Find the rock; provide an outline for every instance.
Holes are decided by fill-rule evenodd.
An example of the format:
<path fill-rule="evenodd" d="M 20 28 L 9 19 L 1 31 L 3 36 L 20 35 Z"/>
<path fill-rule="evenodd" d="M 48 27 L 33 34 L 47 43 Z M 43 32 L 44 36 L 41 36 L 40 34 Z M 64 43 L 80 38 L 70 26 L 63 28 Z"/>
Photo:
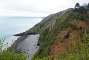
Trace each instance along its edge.
<path fill-rule="evenodd" d="M 34 32 L 27 32 L 29 33 L 24 32 L 22 33 L 16 34 L 13 36 L 20 36 L 31 35 L 35 35 L 39 33 Z"/>

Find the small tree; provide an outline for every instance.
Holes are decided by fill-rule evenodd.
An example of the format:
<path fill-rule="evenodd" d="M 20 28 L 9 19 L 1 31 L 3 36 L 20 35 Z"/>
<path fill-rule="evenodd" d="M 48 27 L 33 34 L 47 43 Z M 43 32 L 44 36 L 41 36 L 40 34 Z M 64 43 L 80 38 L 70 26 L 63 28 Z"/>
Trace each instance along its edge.
<path fill-rule="evenodd" d="M 76 3 L 75 8 L 79 8 L 80 6 L 80 4 L 78 3 Z"/>
<path fill-rule="evenodd" d="M 89 9 L 89 2 L 87 6 Z"/>

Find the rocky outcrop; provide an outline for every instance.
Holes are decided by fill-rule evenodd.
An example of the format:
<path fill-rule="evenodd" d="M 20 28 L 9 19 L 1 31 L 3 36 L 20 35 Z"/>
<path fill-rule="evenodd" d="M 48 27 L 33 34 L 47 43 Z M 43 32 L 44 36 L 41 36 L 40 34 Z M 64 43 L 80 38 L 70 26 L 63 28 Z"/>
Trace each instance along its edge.
<path fill-rule="evenodd" d="M 28 32 L 24 32 L 22 33 L 16 34 L 13 36 L 20 36 L 31 35 L 35 35 L 39 33 L 34 32 L 30 32 L 26 33 Z"/>

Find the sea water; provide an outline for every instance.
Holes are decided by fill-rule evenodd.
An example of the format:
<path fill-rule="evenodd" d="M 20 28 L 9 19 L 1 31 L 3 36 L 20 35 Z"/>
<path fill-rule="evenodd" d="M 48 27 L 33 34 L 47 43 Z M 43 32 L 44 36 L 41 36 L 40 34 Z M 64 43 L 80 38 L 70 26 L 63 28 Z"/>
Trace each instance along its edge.
<path fill-rule="evenodd" d="M 16 17 L 0 17 L 0 36 L 4 38 L 5 38 L 5 42 L 4 40 L 5 44 L 9 44 L 5 46 L 7 46 L 7 47 L 11 45 L 12 43 L 13 45 L 13 42 L 18 38 L 12 35 L 23 32 L 31 28 L 36 24 L 40 22 L 43 18 L 44 17 L 18 17 L 14 16 Z"/>

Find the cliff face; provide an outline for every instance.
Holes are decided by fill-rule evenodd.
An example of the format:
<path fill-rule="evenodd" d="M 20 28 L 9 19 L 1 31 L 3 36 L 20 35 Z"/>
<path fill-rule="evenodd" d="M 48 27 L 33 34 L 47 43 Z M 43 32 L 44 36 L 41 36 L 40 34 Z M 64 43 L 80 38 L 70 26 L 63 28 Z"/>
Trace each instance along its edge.
<path fill-rule="evenodd" d="M 85 60 L 84 59 L 88 60 L 86 59 L 89 57 L 88 52 L 89 54 L 89 47 L 88 49 L 89 45 L 89 14 L 87 13 L 88 11 L 89 13 L 88 9 L 86 13 L 85 11 L 81 10 L 81 12 L 78 10 L 77 12 L 75 9 L 68 9 L 63 11 L 50 15 L 42 20 L 42 21 L 29 30 L 24 33 L 35 32 L 40 34 L 40 36 L 37 46 L 38 44 L 39 48 L 38 52 L 34 55 L 33 60 L 35 59 L 37 60 L 38 58 L 38 60 L 42 58 L 46 57 L 50 58 L 49 57 L 55 58 L 55 56 L 63 56 L 61 57 L 65 56 L 64 59 L 67 57 L 71 59 L 69 60 L 73 60 L 71 58 L 71 56 L 75 58 L 76 58 L 75 60 L 78 58 L 81 60 L 81 59 Z M 60 59 L 61 60 L 63 59 L 59 58 L 58 60 Z M 80 57 L 82 56 L 83 58 Z"/>

